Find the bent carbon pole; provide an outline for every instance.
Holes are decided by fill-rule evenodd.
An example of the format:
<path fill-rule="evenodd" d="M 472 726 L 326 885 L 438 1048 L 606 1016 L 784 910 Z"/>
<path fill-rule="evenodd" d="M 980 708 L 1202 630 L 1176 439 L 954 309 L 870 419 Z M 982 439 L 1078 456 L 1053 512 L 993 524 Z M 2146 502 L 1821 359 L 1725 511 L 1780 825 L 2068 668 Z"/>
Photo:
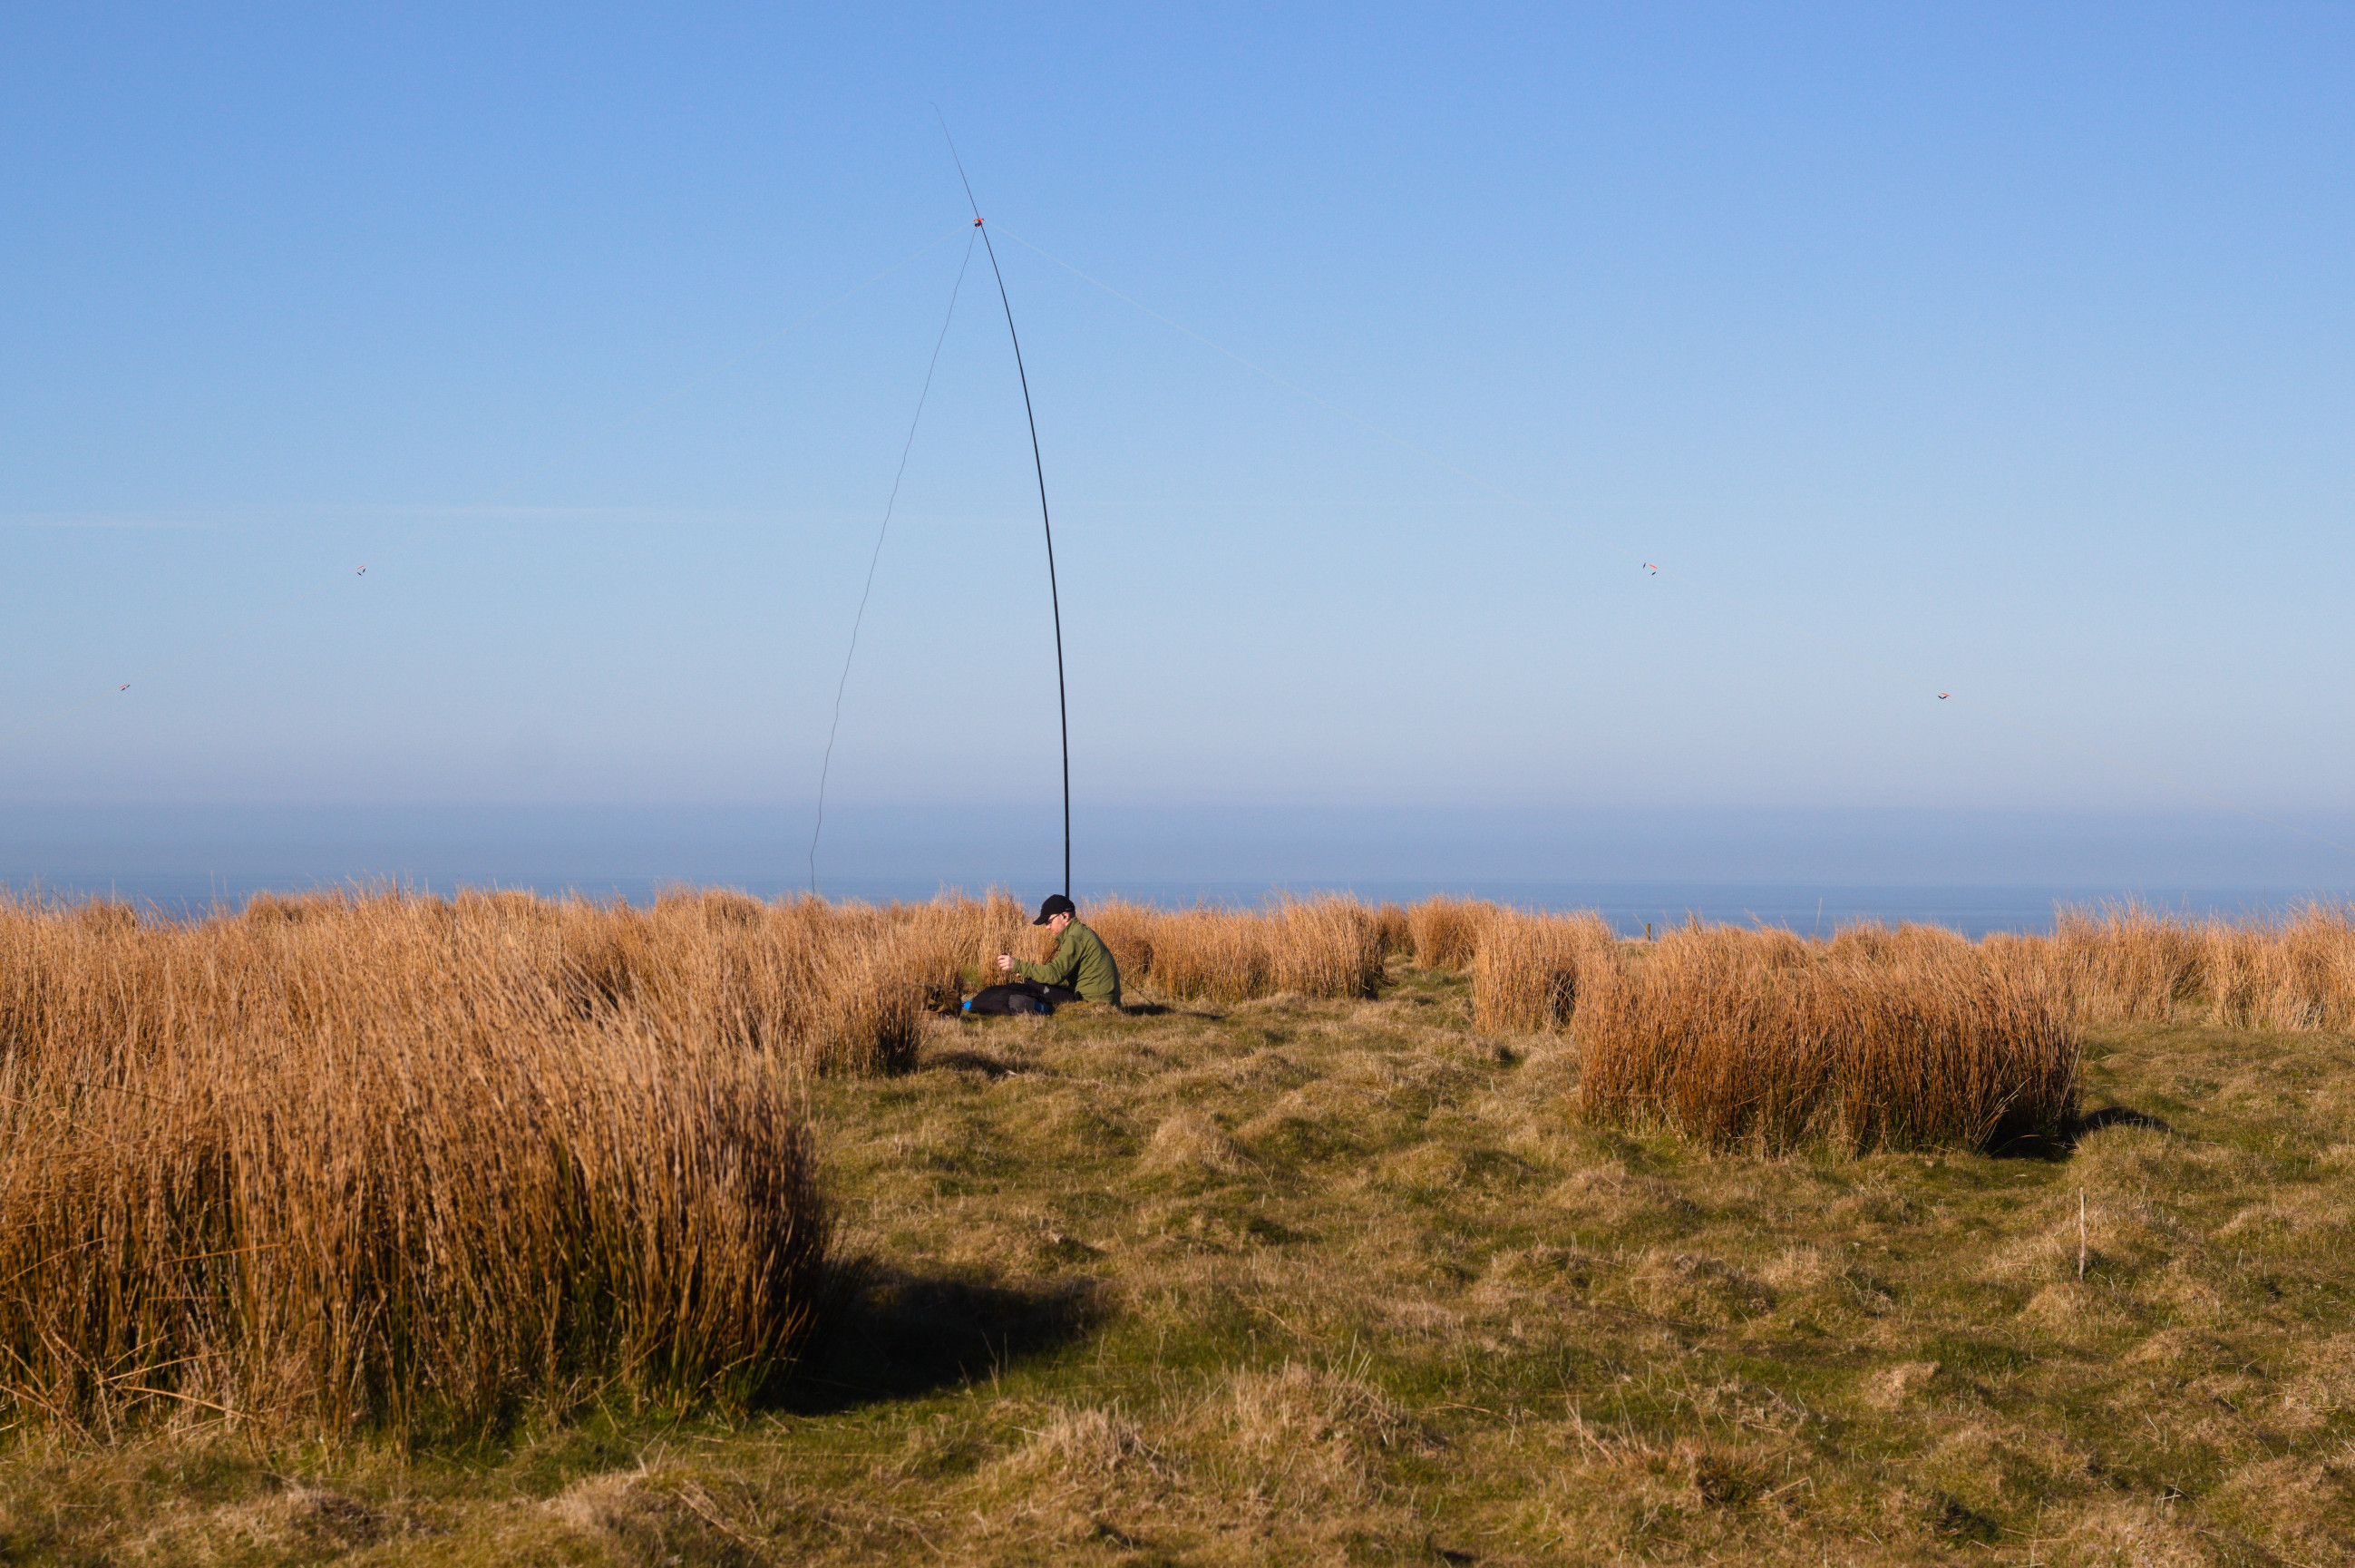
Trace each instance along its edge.
<path fill-rule="evenodd" d="M 1057 660 L 1059 718 L 1061 743 L 1063 827 L 1063 895 L 1071 897 L 1071 803 L 1067 698 L 1050 519 L 1035 418 L 1009 300 L 987 230 L 943 115 L 942 126 L 974 212 L 974 227 L 979 230 L 997 283 L 1017 362 L 1033 450 L 1047 551 Z"/>

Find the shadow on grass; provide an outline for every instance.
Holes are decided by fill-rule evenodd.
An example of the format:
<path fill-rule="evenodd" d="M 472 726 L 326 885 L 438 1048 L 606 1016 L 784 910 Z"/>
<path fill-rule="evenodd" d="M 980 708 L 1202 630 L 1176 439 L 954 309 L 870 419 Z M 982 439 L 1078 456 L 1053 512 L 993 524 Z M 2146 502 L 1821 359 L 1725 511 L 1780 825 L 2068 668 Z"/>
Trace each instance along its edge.
<path fill-rule="evenodd" d="M 2175 1130 L 2164 1119 L 2124 1106 L 2110 1105 L 2080 1115 L 2051 1133 L 2030 1133 L 2009 1138 L 1988 1148 L 1990 1157 L 2062 1161 L 2073 1157 L 2079 1143 L 2090 1134 L 2112 1126 L 2142 1127 L 2170 1134 Z"/>
<path fill-rule="evenodd" d="M 967 1050 L 954 1050 L 927 1053 L 918 1063 L 917 1071 L 940 1070 L 977 1072 L 994 1081 L 1010 1074 L 1015 1069 L 998 1059 L 979 1051 Z"/>
<path fill-rule="evenodd" d="M 2081 1115 L 2068 1129 L 2072 1145 L 2090 1133 L 2110 1126 L 2124 1125 L 2148 1129 L 2171 1134 L 2176 1130 L 2161 1118 L 2124 1106 L 2112 1105 Z"/>
<path fill-rule="evenodd" d="M 916 1397 L 999 1371 L 1077 1341 L 1094 1328 L 1107 1310 L 1095 1282 L 1082 1279 L 1028 1288 L 1003 1286 L 966 1278 L 910 1274 L 868 1258 L 841 1264 L 810 1341 L 788 1377 L 769 1392 L 762 1403 L 798 1414 L 826 1414 L 885 1401 Z"/>

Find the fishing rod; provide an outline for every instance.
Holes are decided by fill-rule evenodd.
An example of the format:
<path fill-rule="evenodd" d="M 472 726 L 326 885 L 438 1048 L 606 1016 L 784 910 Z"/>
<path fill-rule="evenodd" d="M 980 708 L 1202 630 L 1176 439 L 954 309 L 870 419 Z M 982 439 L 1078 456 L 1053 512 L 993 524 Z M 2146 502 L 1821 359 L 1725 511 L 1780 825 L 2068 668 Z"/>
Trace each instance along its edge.
<path fill-rule="evenodd" d="M 1032 444 L 1046 546 L 1056 649 L 1061 758 L 1063 841 L 1063 895 L 1069 899 L 1071 887 L 1071 800 L 1067 694 L 1050 518 L 1035 417 L 1015 325 L 1004 280 L 977 201 L 938 105 L 933 105 L 973 211 L 973 227 L 979 231 L 998 287 L 1018 368 Z"/>

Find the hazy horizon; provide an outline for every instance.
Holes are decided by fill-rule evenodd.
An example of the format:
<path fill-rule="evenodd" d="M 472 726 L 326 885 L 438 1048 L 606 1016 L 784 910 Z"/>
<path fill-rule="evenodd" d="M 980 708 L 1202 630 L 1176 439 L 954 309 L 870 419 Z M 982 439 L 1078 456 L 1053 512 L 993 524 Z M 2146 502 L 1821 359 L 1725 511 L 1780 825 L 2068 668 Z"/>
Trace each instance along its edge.
<path fill-rule="evenodd" d="M 1590 809 L 1538 811 L 1136 805 L 1076 811 L 1073 891 L 1084 898 L 1115 891 L 1157 902 L 1250 902 L 1274 891 L 1349 891 L 1373 900 L 1457 892 L 1547 907 L 1599 907 L 1623 926 L 1698 913 L 1706 919 L 1806 926 L 1860 918 L 1923 919 L 1978 933 L 2048 925 L 2053 903 L 2135 899 L 2200 913 L 2258 916 L 2355 891 L 2355 861 L 2265 824 L 2188 816 L 1863 810 Z M 808 887 L 811 809 L 801 807 L 605 805 L 56 805 L 14 808 L 0 818 L 0 885 L 74 894 L 112 893 L 184 909 L 271 891 L 389 881 L 442 891 L 488 884 L 644 900 L 667 883 L 731 886 L 772 897 Z M 1032 901 L 1060 882 L 1060 819 L 1054 803 L 1031 801 L 957 806 L 832 807 L 818 846 L 817 889 L 832 898 L 904 899 L 1003 886 Z M 2308 828 L 2355 837 L 2355 821 L 2316 821 Z"/>

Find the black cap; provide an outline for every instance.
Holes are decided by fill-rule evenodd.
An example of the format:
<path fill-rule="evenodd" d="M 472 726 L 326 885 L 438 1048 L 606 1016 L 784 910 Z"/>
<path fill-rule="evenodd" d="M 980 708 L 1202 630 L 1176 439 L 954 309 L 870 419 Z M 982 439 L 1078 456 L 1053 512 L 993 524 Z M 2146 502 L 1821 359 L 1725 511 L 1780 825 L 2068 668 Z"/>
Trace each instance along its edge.
<path fill-rule="evenodd" d="M 1055 915 L 1064 913 L 1076 914 L 1076 908 L 1071 900 L 1063 894 L 1059 893 L 1049 896 L 1043 901 L 1038 916 L 1032 924 L 1043 926 Z"/>

